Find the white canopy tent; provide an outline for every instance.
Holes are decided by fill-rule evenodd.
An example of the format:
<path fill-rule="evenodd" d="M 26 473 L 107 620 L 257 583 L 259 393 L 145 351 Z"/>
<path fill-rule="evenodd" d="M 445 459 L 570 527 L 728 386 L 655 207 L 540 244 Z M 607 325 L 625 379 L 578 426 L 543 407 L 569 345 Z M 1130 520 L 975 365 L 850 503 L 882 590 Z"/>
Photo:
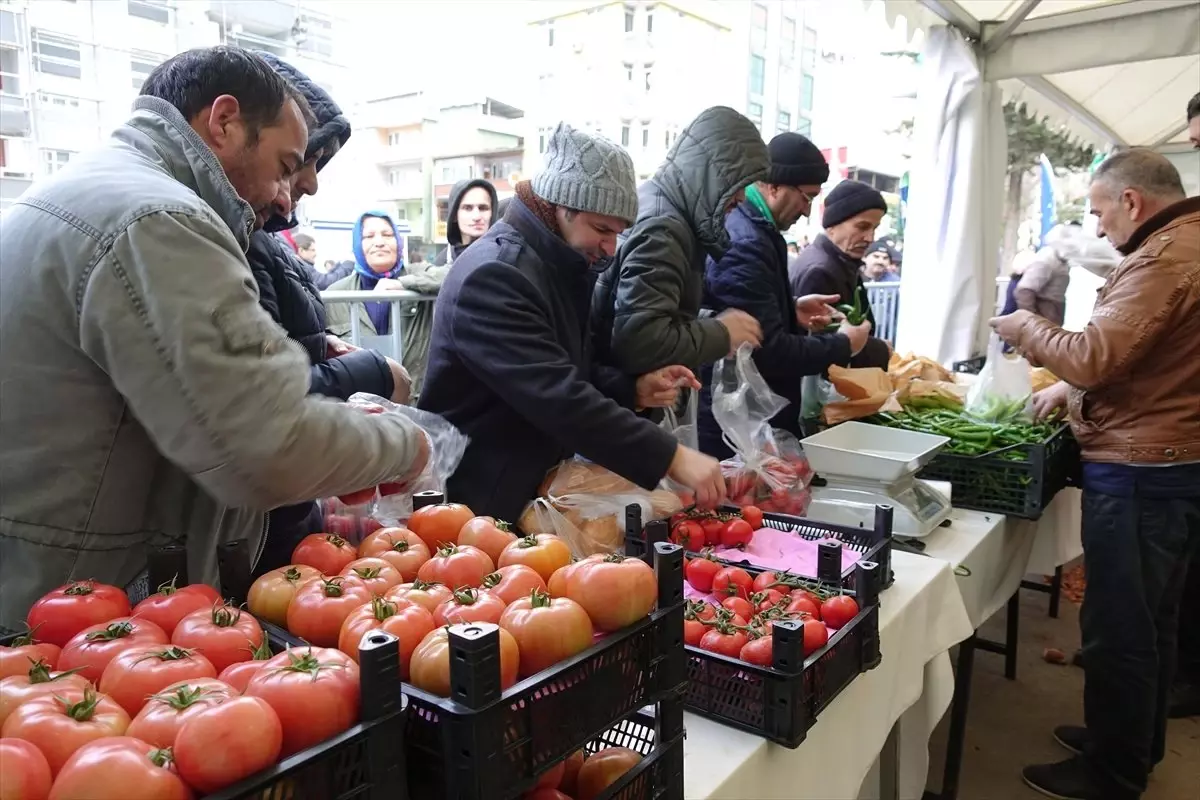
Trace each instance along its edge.
<path fill-rule="evenodd" d="M 919 92 L 905 262 L 906 297 L 918 298 L 901 304 L 897 342 L 900 349 L 913 349 L 945 361 L 981 352 L 994 299 L 994 279 L 998 272 L 1000 211 L 1006 143 L 995 127 L 1001 97 L 1016 100 L 1066 126 L 1074 135 L 1102 149 L 1146 145 L 1167 153 L 1188 150 L 1184 110 L 1190 97 L 1200 90 L 1200 4 L 1194 0 L 885 0 L 880 5 L 891 22 L 902 16 L 911 30 L 926 31 L 925 71 Z M 944 320 L 939 330 L 930 320 Z"/>

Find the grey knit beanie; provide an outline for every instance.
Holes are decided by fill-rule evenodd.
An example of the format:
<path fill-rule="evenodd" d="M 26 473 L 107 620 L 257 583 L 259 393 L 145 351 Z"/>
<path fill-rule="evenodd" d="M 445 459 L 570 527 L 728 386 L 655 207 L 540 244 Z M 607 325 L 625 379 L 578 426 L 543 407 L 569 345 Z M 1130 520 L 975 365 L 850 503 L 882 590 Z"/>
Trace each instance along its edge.
<path fill-rule="evenodd" d="M 621 218 L 631 224 L 636 220 L 638 208 L 635 170 L 630 156 L 616 144 L 600 136 L 577 130 L 562 121 L 549 139 L 544 169 L 530 182 L 533 192 L 548 203 L 575 210 Z"/>

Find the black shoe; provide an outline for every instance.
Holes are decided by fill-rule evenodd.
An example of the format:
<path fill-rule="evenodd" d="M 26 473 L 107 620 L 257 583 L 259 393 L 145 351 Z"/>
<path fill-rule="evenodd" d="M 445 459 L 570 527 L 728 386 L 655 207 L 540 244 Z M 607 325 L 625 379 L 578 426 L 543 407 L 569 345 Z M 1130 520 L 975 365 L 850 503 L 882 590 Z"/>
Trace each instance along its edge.
<path fill-rule="evenodd" d="M 1022 773 L 1025 783 L 1037 791 L 1056 800 L 1104 800 L 1096 786 L 1089 767 L 1082 757 L 1076 756 L 1065 761 L 1053 764 L 1034 765 L 1025 768 Z"/>
<path fill-rule="evenodd" d="M 1178 682 L 1171 688 L 1170 703 L 1167 715 L 1173 719 L 1178 719 L 1196 716 L 1200 716 L 1200 685 Z"/>
<path fill-rule="evenodd" d="M 1085 726 L 1063 725 L 1055 728 L 1053 734 L 1054 740 L 1067 750 L 1076 755 L 1081 755 L 1088 740 L 1088 732 Z"/>

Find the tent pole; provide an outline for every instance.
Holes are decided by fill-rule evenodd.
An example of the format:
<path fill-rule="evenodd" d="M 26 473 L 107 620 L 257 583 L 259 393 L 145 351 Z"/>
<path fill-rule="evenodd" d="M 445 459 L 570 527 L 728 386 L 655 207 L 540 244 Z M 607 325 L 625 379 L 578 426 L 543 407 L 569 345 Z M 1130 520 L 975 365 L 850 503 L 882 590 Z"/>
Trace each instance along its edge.
<path fill-rule="evenodd" d="M 970 40 L 977 41 L 981 39 L 982 31 L 981 24 L 955 0 L 920 0 L 921 5 L 950 25 L 958 30 Z"/>
<path fill-rule="evenodd" d="M 997 48 L 1012 35 L 1034 9 L 1040 4 L 1041 0 L 1024 0 L 1020 6 L 1002 23 L 998 26 L 990 36 L 986 37 L 984 48 L 987 53 L 993 52 Z"/>
<path fill-rule="evenodd" d="M 1108 125 L 1102 121 L 1082 105 L 1042 76 L 1029 75 L 1019 78 L 1029 87 L 1077 118 L 1099 135 L 1106 139 L 1111 143 L 1123 147 L 1129 147 L 1128 143 Z"/>

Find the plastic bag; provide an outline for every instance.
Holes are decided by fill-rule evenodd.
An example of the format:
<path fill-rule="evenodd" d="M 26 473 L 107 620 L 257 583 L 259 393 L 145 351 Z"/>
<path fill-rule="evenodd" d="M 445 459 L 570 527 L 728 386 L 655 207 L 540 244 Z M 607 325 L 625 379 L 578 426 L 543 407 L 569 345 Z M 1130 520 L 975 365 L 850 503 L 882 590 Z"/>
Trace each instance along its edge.
<path fill-rule="evenodd" d="M 981 422 L 1003 424 L 1019 422 L 1032 423 L 1034 419 L 1032 405 L 1032 368 L 1028 361 L 1021 357 L 1005 357 L 1002 342 L 996 334 L 992 334 L 985 365 L 974 383 L 970 386 L 965 406 L 966 416 Z"/>
<path fill-rule="evenodd" d="M 580 558 L 599 553 L 622 552 L 624 543 L 626 505 L 635 504 L 641 505 L 643 522 L 667 518 L 684 507 L 678 495 L 664 489 L 647 491 L 607 469 L 579 457 L 563 462 L 548 475 L 541 488 L 540 496 L 527 506 L 519 521 L 519 526 L 524 533 L 553 533 L 566 542 L 575 556 Z"/>
<path fill-rule="evenodd" d="M 750 347 L 742 345 L 733 358 L 723 359 L 714 366 L 712 413 L 722 430 L 724 439 L 736 455 L 722 463 L 729 501 L 737 505 L 758 505 L 762 510 L 799 515 L 805 513 L 810 497 L 807 487 L 812 474 L 798 441 L 791 434 L 771 427 L 770 420 L 788 405 L 788 401 L 771 391 L 754 364 Z"/>
<path fill-rule="evenodd" d="M 697 423 L 698 411 L 698 392 L 691 389 L 684 389 L 685 396 L 682 409 L 670 408 L 666 409 L 661 426 L 675 437 L 677 441 L 684 446 L 694 450 L 699 450 L 698 429 Z"/>

